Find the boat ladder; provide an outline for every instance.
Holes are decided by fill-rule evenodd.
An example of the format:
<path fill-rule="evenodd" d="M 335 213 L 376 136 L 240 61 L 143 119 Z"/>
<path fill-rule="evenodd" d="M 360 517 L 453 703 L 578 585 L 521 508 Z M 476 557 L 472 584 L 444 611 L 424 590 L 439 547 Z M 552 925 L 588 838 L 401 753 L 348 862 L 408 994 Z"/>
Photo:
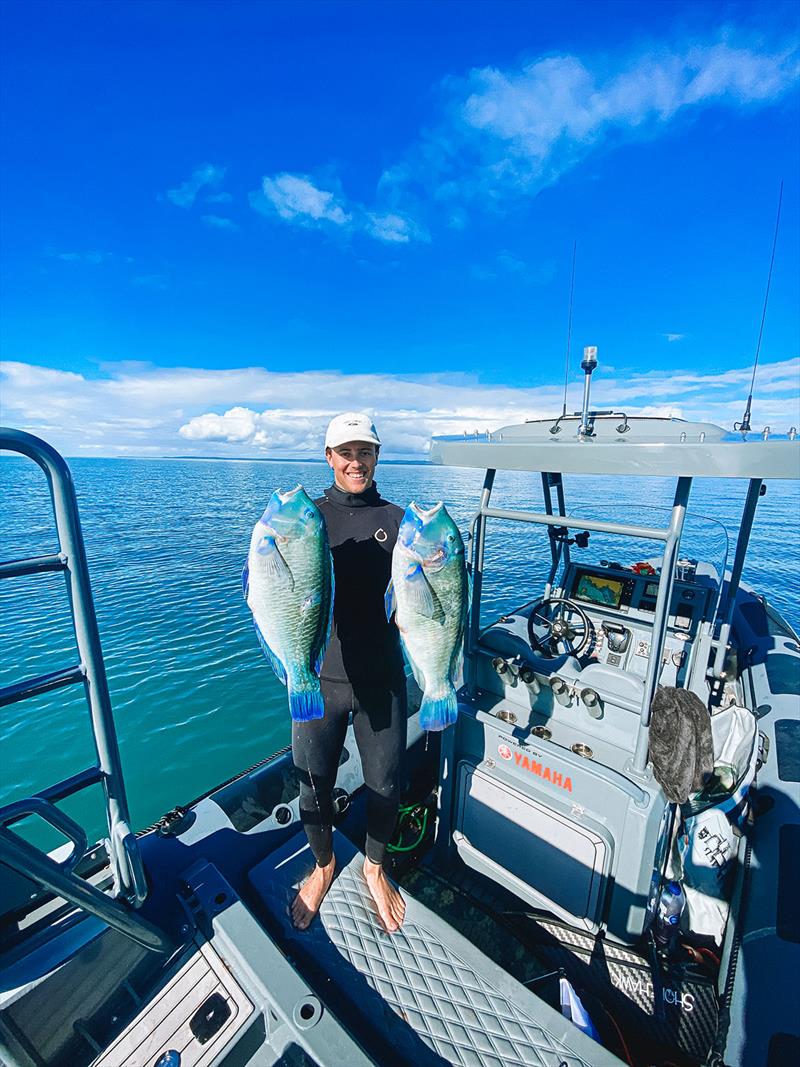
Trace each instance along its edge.
<path fill-rule="evenodd" d="M 80 907 L 154 951 L 168 951 L 173 947 L 162 932 L 134 911 L 147 899 L 147 884 L 136 837 L 132 832 L 114 722 L 73 482 L 67 463 L 55 449 L 30 433 L 0 427 L 0 449 L 21 454 L 36 462 L 46 475 L 52 503 L 59 548 L 55 553 L 0 563 L 0 579 L 62 571 L 65 575 L 79 662 L 42 675 L 0 687 L 0 707 L 78 683 L 83 683 L 97 757 L 96 763 L 26 798 L 0 807 L 0 862 L 25 878 Z M 113 879 L 113 895 L 108 895 L 76 874 L 74 870 L 87 851 L 87 838 L 84 829 L 55 804 L 97 783 L 102 787 L 109 835 L 106 843 Z M 12 825 L 32 815 L 39 816 L 72 842 L 71 852 L 62 860 L 30 844 L 11 829 Z"/>

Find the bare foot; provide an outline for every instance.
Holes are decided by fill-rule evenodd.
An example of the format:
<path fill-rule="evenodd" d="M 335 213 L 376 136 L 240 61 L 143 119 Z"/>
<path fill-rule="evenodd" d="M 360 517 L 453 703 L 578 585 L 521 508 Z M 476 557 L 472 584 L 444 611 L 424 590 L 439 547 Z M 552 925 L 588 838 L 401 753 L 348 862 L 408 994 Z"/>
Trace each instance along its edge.
<path fill-rule="evenodd" d="M 324 898 L 328 891 L 333 880 L 335 869 L 335 856 L 326 867 L 316 866 L 306 881 L 299 890 L 291 906 L 291 916 L 293 924 L 299 930 L 306 930 L 315 917 Z"/>
<path fill-rule="evenodd" d="M 390 882 L 381 864 L 376 864 L 365 858 L 363 870 L 369 891 L 377 908 L 379 919 L 387 933 L 392 933 L 398 930 L 403 922 L 405 911 L 405 903 L 399 892 Z"/>

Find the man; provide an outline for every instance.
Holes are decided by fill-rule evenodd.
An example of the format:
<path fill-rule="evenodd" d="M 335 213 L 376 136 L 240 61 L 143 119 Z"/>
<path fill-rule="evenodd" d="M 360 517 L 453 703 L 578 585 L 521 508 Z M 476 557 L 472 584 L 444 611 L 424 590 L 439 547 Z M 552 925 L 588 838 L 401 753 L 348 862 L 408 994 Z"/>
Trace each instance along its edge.
<path fill-rule="evenodd" d="M 395 826 L 399 802 L 399 770 L 406 743 L 407 702 L 404 665 L 397 629 L 384 615 L 384 594 L 391 575 L 391 557 L 404 511 L 381 497 L 373 480 L 381 440 L 369 417 L 347 412 L 331 420 L 325 438 L 325 455 L 335 482 L 316 503 L 325 520 L 334 565 L 335 591 L 332 635 L 320 674 L 325 710 L 323 719 L 292 723 L 292 751 L 300 779 L 300 812 L 317 865 L 291 905 L 294 925 L 304 930 L 312 921 L 333 879 L 336 861 L 332 851 L 333 789 L 350 713 L 367 787 L 367 831 L 364 876 L 382 924 L 388 933 L 396 931 L 404 919 L 405 903 L 384 872 L 385 851 Z"/>

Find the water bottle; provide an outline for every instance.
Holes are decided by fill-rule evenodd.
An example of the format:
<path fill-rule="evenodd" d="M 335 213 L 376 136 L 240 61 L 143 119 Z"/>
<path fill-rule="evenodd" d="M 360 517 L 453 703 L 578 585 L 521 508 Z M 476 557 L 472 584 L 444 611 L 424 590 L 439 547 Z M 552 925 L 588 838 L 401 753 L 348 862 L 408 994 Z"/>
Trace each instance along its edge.
<path fill-rule="evenodd" d="M 680 883 L 672 881 L 666 883 L 662 888 L 658 901 L 653 931 L 655 941 L 659 951 L 667 952 L 671 946 L 676 936 L 679 922 L 685 905 L 685 897 Z"/>

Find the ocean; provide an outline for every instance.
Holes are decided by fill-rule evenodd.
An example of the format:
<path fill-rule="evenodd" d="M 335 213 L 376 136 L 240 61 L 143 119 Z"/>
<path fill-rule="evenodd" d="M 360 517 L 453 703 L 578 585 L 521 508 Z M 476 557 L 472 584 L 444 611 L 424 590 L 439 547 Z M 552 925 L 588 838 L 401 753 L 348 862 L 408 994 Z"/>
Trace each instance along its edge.
<path fill-rule="evenodd" d="M 284 691 L 261 654 L 241 589 L 241 572 L 253 526 L 273 490 L 301 484 L 315 497 L 330 483 L 328 466 L 321 462 L 107 459 L 71 459 L 134 828 L 144 828 L 173 806 L 187 802 L 288 743 L 291 729 Z M 0 803 L 22 798 L 95 762 L 83 688 L 75 686 L 2 709 L 0 770 Z M 0 686 L 77 663 L 63 575 L 45 574 L 0 582 Z M 800 561 L 796 535 L 800 504 L 799 484 L 774 482 L 760 503 L 744 577 L 772 602 L 796 630 L 800 627 Z M 488 619 L 540 595 L 550 556 L 543 528 L 490 521 L 482 617 Z M 0 517 L 0 558 L 6 561 L 57 549 L 47 486 L 39 467 L 22 457 L 0 460 L 3 505 Z M 382 495 L 401 505 L 444 501 L 465 534 L 476 507 L 483 477 L 480 471 L 388 462 L 378 467 L 377 480 Z M 664 526 L 674 486 L 665 480 L 572 478 L 565 480 L 569 511 Z M 747 484 L 708 479 L 694 485 L 681 555 L 729 563 Z M 540 476 L 503 472 L 497 478 L 492 502 L 498 506 L 541 509 Z M 628 564 L 657 554 L 657 545 L 592 534 L 587 550 L 572 549 L 579 557 L 612 559 Z M 95 840 L 105 832 L 99 798 L 90 791 L 63 804 Z M 31 838 L 50 848 L 60 841 L 31 825 Z"/>

